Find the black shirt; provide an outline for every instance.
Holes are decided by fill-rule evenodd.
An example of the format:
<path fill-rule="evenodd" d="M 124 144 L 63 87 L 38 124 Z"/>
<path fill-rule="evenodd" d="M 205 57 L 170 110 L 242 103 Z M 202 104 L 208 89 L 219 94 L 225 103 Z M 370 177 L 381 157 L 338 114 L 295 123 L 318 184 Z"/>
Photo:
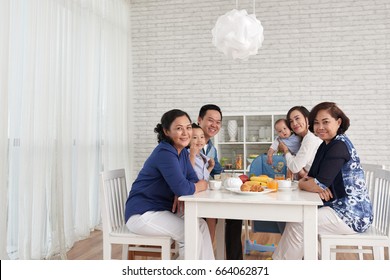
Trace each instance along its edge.
<path fill-rule="evenodd" d="M 345 163 L 349 161 L 351 157 L 348 151 L 346 144 L 342 141 L 333 139 L 330 143 L 327 144 L 324 142 L 320 145 L 317 151 L 315 158 L 308 174 L 309 177 L 315 178 L 321 183 L 330 189 L 333 195 L 333 199 L 332 200 L 346 196 L 344 182 L 342 176 L 342 169 Z M 325 206 L 327 204 L 324 202 Z"/>

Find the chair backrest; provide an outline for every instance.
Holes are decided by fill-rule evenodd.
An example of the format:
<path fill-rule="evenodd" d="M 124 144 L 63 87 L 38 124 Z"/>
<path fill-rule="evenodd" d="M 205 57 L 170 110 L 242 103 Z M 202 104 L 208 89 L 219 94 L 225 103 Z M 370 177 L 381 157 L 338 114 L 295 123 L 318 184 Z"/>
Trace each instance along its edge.
<path fill-rule="evenodd" d="M 125 224 L 125 205 L 127 197 L 127 190 L 125 174 L 125 169 L 118 169 L 116 170 L 106 171 L 101 173 L 102 204 L 102 218 L 104 230 L 109 233 Z"/>
<path fill-rule="evenodd" d="M 374 185 L 375 177 L 375 171 L 383 169 L 383 165 L 375 164 L 361 164 L 364 171 L 365 176 L 366 186 L 368 190 L 370 198 L 373 199 L 373 197 L 372 186 Z"/>
<path fill-rule="evenodd" d="M 274 178 L 275 174 L 279 174 L 280 173 L 285 175 L 286 177 L 287 173 L 287 170 L 286 161 L 283 155 L 273 155 L 273 164 L 271 165 L 270 166 L 267 162 L 267 155 L 263 154 L 254 159 L 252 163 L 250 164 L 249 175 L 253 175 L 252 174 L 257 176 L 262 174 L 267 175 L 272 178 Z"/>
<path fill-rule="evenodd" d="M 374 172 L 375 180 L 373 187 L 372 185 L 373 193 L 373 209 L 374 219 L 373 223 L 375 227 L 390 238 L 390 170 L 379 169 Z"/>

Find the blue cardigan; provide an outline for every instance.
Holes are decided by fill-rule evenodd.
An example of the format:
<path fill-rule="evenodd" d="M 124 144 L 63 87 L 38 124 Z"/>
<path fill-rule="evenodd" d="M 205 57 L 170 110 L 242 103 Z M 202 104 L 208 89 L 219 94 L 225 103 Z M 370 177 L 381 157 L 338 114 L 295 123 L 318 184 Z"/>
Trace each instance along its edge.
<path fill-rule="evenodd" d="M 133 184 L 126 203 L 125 214 L 125 218 L 126 222 L 133 214 L 142 214 L 148 211 L 171 211 L 175 195 L 178 196 L 195 194 L 195 183 L 199 181 L 189 159 L 189 154 L 184 148 L 179 156 L 176 149 L 169 143 L 162 141 L 156 147 L 145 163 Z"/>

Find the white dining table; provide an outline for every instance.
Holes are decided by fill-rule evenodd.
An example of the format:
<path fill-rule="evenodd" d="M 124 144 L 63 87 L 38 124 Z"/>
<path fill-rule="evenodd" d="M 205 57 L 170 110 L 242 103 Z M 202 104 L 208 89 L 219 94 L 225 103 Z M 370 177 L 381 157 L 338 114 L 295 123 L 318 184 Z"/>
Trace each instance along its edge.
<path fill-rule="evenodd" d="M 182 196 L 178 199 L 185 202 L 185 260 L 196 260 L 198 255 L 197 249 L 198 247 L 199 223 L 198 217 L 208 218 L 254 220 L 282 221 L 291 222 L 303 222 L 304 232 L 304 260 L 315 260 L 318 258 L 317 239 L 317 210 L 318 206 L 323 204 L 318 194 L 299 190 L 282 191 L 260 194 L 240 194 L 229 191 L 225 189 L 219 190 L 208 190 L 191 195 L 186 196 Z M 223 226 L 220 221 L 217 225 L 216 241 L 217 243 L 217 254 L 216 259 L 224 259 L 224 233 L 218 232 L 218 228 L 223 230 Z"/>

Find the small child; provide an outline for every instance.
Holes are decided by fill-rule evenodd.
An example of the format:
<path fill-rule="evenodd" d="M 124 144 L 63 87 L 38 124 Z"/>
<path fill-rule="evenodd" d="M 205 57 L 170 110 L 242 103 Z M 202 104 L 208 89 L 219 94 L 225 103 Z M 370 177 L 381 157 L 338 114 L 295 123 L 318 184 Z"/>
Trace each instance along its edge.
<path fill-rule="evenodd" d="M 206 143 L 203 129 L 197 124 L 193 123 L 192 126 L 192 136 L 189 147 L 190 160 L 193 167 L 199 179 L 203 179 L 207 181 L 209 180 L 210 174 L 215 165 L 214 159 L 208 157 L 201 152 Z M 208 225 L 211 239 L 214 242 L 216 223 L 216 219 L 212 218 L 207 218 L 206 221 Z"/>
<path fill-rule="evenodd" d="M 282 141 L 288 148 L 291 154 L 295 155 L 298 151 L 300 147 L 301 143 L 301 138 L 298 136 L 292 133 L 293 132 L 289 129 L 288 124 L 286 119 L 279 119 L 275 122 L 274 127 L 275 129 L 278 134 L 278 137 L 274 140 L 269 149 L 267 153 L 267 163 L 271 165 L 273 164 L 273 160 L 272 157 L 274 153 L 278 151 L 279 141 Z M 288 174 L 287 177 L 291 177 L 291 174 Z M 290 171 L 287 172 L 290 173 Z"/>
<path fill-rule="evenodd" d="M 199 179 L 209 180 L 211 170 L 214 168 L 215 163 L 213 159 L 208 157 L 201 152 L 206 143 L 203 129 L 197 124 L 193 123 L 192 126 L 192 136 L 189 147 L 190 160 L 195 171 Z"/>

